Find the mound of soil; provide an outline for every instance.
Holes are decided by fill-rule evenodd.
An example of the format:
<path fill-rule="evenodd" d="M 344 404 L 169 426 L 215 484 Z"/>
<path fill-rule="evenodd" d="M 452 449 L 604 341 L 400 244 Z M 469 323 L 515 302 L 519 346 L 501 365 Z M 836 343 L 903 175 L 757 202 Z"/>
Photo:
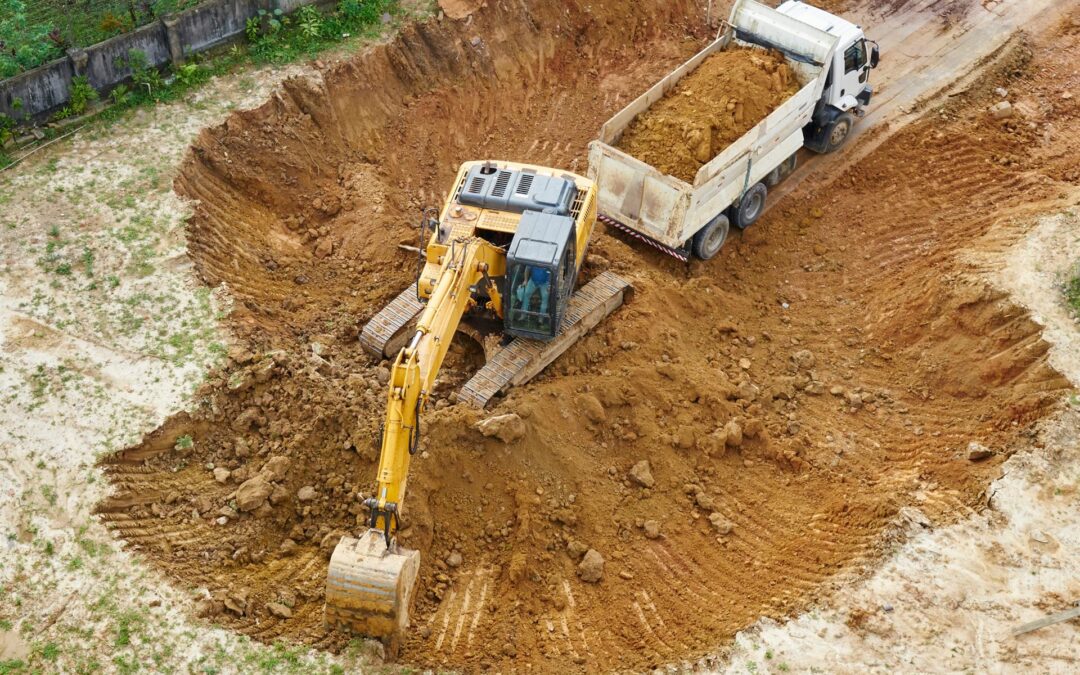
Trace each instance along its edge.
<path fill-rule="evenodd" d="M 1038 326 L 1001 294 L 965 276 L 959 254 L 989 232 L 998 218 L 1059 193 L 1055 179 L 1008 157 L 1030 157 L 1039 137 L 1022 125 L 992 124 L 960 115 L 913 124 L 817 196 L 790 197 L 708 263 L 682 264 L 602 231 L 594 236 L 583 278 L 610 268 L 634 282 L 635 297 L 534 380 L 483 412 L 455 403 L 454 391 L 476 366 L 479 348 L 461 336 L 424 420 L 422 445 L 410 475 L 401 539 L 422 552 L 421 577 L 403 662 L 436 669 L 567 672 L 647 668 L 699 657 L 763 615 L 779 617 L 806 608 L 836 576 L 879 557 L 911 508 L 935 523 L 979 507 L 1004 455 L 973 464 L 965 453 L 971 440 L 999 449 L 1054 404 L 1067 382 L 1049 367 Z M 424 24 L 317 79 L 290 81 L 265 104 L 201 134 L 175 185 L 199 203 L 188 231 L 191 256 L 207 283 L 225 283 L 237 301 L 230 322 L 240 344 L 202 389 L 192 412 L 175 416 L 141 444 L 106 461 L 116 494 L 102 505 L 104 522 L 180 586 L 198 588 L 200 615 L 264 641 L 286 638 L 336 650 L 350 639 L 321 626 L 327 554 L 340 534 L 363 527 L 362 500 L 374 485 L 376 443 L 385 405 L 386 366 L 362 354 L 355 337 L 359 326 L 415 277 L 416 260 L 395 247 L 417 236 L 411 225 L 421 205 L 439 203 L 461 160 L 489 157 L 514 159 L 584 171 L 587 143 L 606 119 L 707 40 L 684 27 L 701 23 L 694 2 L 593 0 L 487 4 L 471 20 Z M 512 413 L 522 418 L 527 434 L 507 444 L 475 428 L 485 416 Z"/>
<path fill-rule="evenodd" d="M 618 143 L 620 149 L 670 175 L 691 183 L 702 166 L 766 117 L 800 88 L 797 78 L 780 52 L 751 48 L 731 48 L 709 56 L 692 72 L 680 80 L 669 94 L 636 117 L 624 132 Z"/>

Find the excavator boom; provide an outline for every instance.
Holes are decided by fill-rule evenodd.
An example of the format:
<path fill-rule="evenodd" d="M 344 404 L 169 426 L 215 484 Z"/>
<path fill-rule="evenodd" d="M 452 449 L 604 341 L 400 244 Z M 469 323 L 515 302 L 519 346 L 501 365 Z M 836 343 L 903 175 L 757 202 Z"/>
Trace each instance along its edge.
<path fill-rule="evenodd" d="M 332 555 L 327 579 L 325 623 L 382 639 L 394 652 L 408 623 L 408 610 L 419 566 L 419 552 L 400 547 L 393 536 L 398 528 L 411 457 L 418 450 L 420 414 L 427 400 L 452 339 L 465 312 L 474 304 L 473 288 L 482 281 L 504 274 L 505 251 L 483 239 L 475 237 L 451 242 L 449 253 L 428 303 L 420 317 L 411 341 L 397 356 L 390 376 L 387 411 L 383 429 L 376 492 L 366 503 L 370 510 L 369 529 L 359 538 L 343 537 Z M 502 312 L 498 293 L 490 288 L 495 312 Z"/>

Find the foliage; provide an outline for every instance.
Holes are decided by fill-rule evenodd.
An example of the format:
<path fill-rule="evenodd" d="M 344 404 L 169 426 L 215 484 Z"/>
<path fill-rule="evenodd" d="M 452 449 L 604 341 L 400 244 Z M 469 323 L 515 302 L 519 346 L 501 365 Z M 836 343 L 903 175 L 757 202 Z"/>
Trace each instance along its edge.
<path fill-rule="evenodd" d="M 1069 307 L 1073 313 L 1080 317 L 1080 267 L 1079 265 L 1076 272 L 1066 284 L 1064 289 L 1065 299 Z"/>
<path fill-rule="evenodd" d="M 51 25 L 34 22 L 29 18 L 24 0 L 0 0 L 0 78 L 6 78 L 50 60 L 62 56 L 64 52 L 49 37 Z"/>
<path fill-rule="evenodd" d="M 79 115 L 86 111 L 88 104 L 98 99 L 98 93 L 89 83 L 87 77 L 83 76 L 75 76 L 72 81 L 69 104 L 72 114 Z"/>
<path fill-rule="evenodd" d="M 273 63 L 283 63 L 305 55 L 312 55 L 351 35 L 370 32 L 381 23 L 383 14 L 395 11 L 397 4 L 396 0 L 341 0 L 336 11 L 326 15 L 320 12 L 317 7 L 310 5 L 300 8 L 292 18 L 283 16 L 277 11 L 271 14 L 261 11 L 257 20 L 248 23 L 246 30 L 253 58 L 258 62 Z"/>

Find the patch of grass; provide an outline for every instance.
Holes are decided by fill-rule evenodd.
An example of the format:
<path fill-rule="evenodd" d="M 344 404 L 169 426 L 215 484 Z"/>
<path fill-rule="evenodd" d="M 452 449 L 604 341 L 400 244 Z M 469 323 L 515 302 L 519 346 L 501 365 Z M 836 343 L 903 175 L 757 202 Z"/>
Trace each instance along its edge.
<path fill-rule="evenodd" d="M 1072 277 L 1065 283 L 1064 294 L 1065 300 L 1069 308 L 1074 315 L 1080 316 L 1080 264 L 1078 264 Z"/>

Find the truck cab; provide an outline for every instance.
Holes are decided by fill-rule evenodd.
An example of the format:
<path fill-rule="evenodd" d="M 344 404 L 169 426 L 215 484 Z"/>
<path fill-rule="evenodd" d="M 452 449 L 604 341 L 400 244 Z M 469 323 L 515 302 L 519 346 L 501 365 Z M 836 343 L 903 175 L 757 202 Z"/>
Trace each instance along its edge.
<path fill-rule="evenodd" d="M 831 152 L 841 146 L 847 138 L 856 117 L 862 117 L 874 91 L 870 81 L 870 71 L 878 65 L 879 51 L 876 43 L 866 38 L 861 27 L 823 10 L 796 0 L 790 0 L 778 6 L 777 11 L 836 37 L 837 45 L 829 63 L 823 64 L 827 69 L 826 80 L 811 123 L 804 129 L 805 143 L 807 147 L 818 152 Z"/>

